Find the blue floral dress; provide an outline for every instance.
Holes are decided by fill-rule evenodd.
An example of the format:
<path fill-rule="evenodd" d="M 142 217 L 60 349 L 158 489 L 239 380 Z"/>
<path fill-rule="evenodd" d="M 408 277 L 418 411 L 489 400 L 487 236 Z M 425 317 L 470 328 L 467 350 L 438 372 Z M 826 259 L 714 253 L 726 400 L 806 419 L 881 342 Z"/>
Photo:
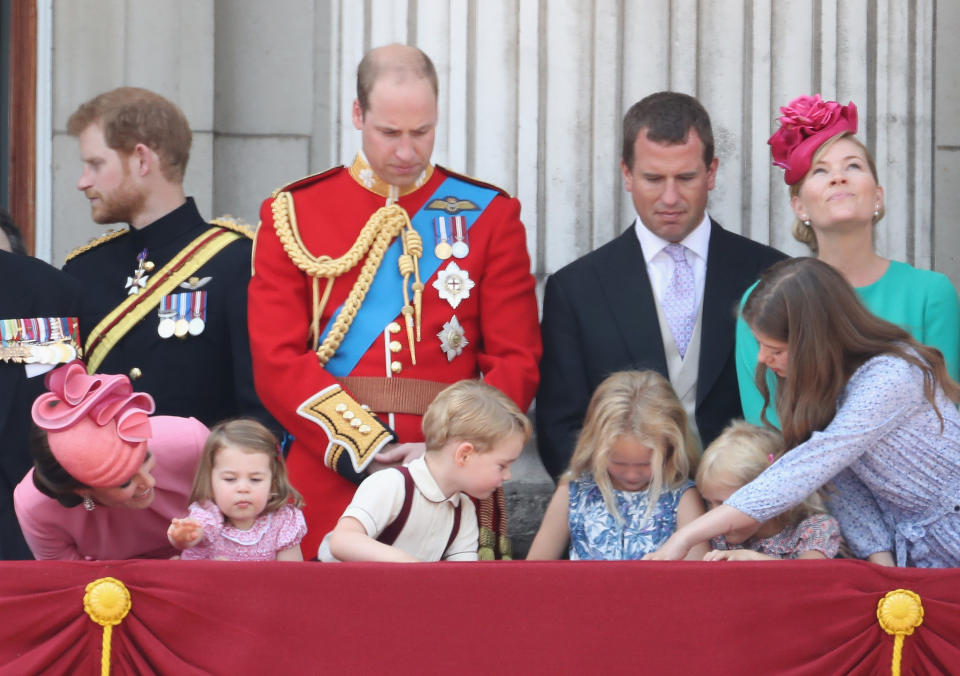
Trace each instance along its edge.
<path fill-rule="evenodd" d="M 695 484 L 688 479 L 677 487 L 665 487 L 649 519 L 645 520 L 649 496 L 647 490 L 635 492 L 614 490 L 616 504 L 623 518 L 622 524 L 608 511 L 601 492 L 591 476 L 585 475 L 569 483 L 570 560 L 620 560 L 641 558 L 647 553 L 655 551 L 676 531 L 677 508 L 682 495 Z"/>

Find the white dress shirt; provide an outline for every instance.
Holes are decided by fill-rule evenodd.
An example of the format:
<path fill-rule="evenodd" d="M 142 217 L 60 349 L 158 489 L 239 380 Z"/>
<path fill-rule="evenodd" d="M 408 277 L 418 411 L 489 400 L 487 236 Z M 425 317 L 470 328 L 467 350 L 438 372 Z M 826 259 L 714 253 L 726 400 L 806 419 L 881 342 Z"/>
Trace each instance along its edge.
<path fill-rule="evenodd" d="M 635 221 L 635 230 L 644 256 L 646 268 L 655 298 L 660 302 L 672 276 L 674 261 L 664 250 L 671 242 L 663 239 L 652 232 L 644 225 L 638 215 Z M 696 293 L 696 304 L 698 308 L 703 300 L 707 260 L 711 227 L 709 216 L 705 212 L 703 220 L 679 243 L 686 247 L 686 257 L 693 270 Z"/>

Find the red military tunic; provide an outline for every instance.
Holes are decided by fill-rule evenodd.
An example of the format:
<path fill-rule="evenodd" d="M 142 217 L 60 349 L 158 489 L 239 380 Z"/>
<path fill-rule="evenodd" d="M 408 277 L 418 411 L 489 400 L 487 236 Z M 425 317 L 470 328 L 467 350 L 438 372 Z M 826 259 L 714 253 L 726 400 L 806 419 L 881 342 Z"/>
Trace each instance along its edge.
<path fill-rule="evenodd" d="M 310 334 L 314 303 L 328 282 L 323 276 L 316 281 L 302 269 L 304 249 L 312 258 L 343 256 L 355 242 L 363 226 L 386 201 L 378 181 L 369 189 L 351 177 L 372 182 L 360 156 L 352 169 L 340 167 L 293 183 L 282 190 L 293 196 L 289 221 L 299 233 L 299 243 L 288 236 L 282 242 L 274 218 L 274 203 L 281 191 L 264 201 L 254 255 L 254 274 L 250 282 L 248 312 L 256 390 L 267 408 L 295 438 L 287 462 L 292 483 L 304 496 L 308 533 L 302 544 L 305 557 L 312 558 L 324 534 L 330 530 L 351 500 L 362 469 L 385 443 L 422 441 L 421 414 L 403 413 L 400 402 L 391 410 L 376 410 L 376 420 L 360 408 L 363 402 L 319 362 Z M 541 346 L 535 290 L 518 201 L 499 191 L 468 231 L 469 251 L 465 258 L 443 260 L 434 275 L 423 278 L 421 339 L 415 344 L 416 364 L 412 362 L 402 315 L 391 316 L 348 375 L 447 382 L 479 377 L 502 391 L 526 411 L 536 393 Z M 448 197 L 434 194 L 451 172 L 436 166 L 426 171 L 423 185 L 400 197 L 396 201 L 413 218 L 429 197 Z M 318 322 L 321 331 L 332 322 L 354 284 L 366 257 L 336 279 Z M 432 284 L 452 262 L 466 273 L 473 285 L 455 308 Z M 455 315 L 467 341 L 458 355 L 442 349 L 439 334 Z M 331 439 L 331 424 L 354 422 L 344 435 Z M 432 250 L 436 242 L 425 237 L 422 248 Z M 356 414 L 358 420 L 340 421 L 338 416 Z M 301 252 L 298 266 L 291 251 Z M 282 215 L 279 232 L 284 232 Z"/>

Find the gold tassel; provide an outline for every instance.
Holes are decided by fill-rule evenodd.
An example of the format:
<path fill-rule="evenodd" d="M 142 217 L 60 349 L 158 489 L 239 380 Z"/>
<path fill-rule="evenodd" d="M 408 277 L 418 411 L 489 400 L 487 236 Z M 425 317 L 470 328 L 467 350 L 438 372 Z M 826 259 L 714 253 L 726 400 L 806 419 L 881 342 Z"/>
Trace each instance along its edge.
<path fill-rule="evenodd" d="M 920 597 L 914 592 L 903 589 L 898 589 L 887 593 L 879 602 L 877 609 L 877 616 L 880 626 L 889 634 L 894 635 L 894 642 L 891 669 L 892 676 L 900 676 L 900 670 L 904 637 L 912 634 L 915 628 L 923 623 L 924 611 Z"/>
<path fill-rule="evenodd" d="M 91 582 L 86 586 L 83 601 L 84 610 L 92 620 L 103 627 L 103 632 L 101 662 L 101 676 L 107 676 L 110 672 L 110 662 L 112 631 L 112 627 L 121 623 L 131 609 L 131 602 L 130 593 L 123 583 L 113 577 L 104 577 Z"/>

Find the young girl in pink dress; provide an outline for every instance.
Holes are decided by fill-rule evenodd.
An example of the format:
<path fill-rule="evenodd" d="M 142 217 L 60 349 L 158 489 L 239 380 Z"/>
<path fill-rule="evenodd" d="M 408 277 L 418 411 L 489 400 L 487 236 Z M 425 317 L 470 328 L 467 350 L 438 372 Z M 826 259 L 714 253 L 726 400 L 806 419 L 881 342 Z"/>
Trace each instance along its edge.
<path fill-rule="evenodd" d="M 794 508 L 765 522 L 746 539 L 732 535 L 714 537 L 711 541 L 712 550 L 705 555 L 704 560 L 749 560 L 833 558 L 837 555 L 841 541 L 840 529 L 836 519 L 827 513 L 822 499 L 815 493 Z M 759 427 L 737 420 L 722 432 L 705 451 L 696 474 L 696 485 L 711 510 L 721 504 L 742 486 L 754 480 L 782 453 L 783 438 L 774 430 Z"/>
<path fill-rule="evenodd" d="M 299 544 L 307 530 L 301 509 L 302 499 L 288 481 L 286 470 L 280 458 L 277 441 L 271 432 L 260 423 L 252 420 L 240 419 L 223 423 L 213 428 L 204 448 L 190 497 L 189 517 L 173 520 L 168 530 L 169 541 L 183 552 L 180 558 L 189 560 L 214 559 L 242 561 L 288 560 L 303 561 Z"/>

